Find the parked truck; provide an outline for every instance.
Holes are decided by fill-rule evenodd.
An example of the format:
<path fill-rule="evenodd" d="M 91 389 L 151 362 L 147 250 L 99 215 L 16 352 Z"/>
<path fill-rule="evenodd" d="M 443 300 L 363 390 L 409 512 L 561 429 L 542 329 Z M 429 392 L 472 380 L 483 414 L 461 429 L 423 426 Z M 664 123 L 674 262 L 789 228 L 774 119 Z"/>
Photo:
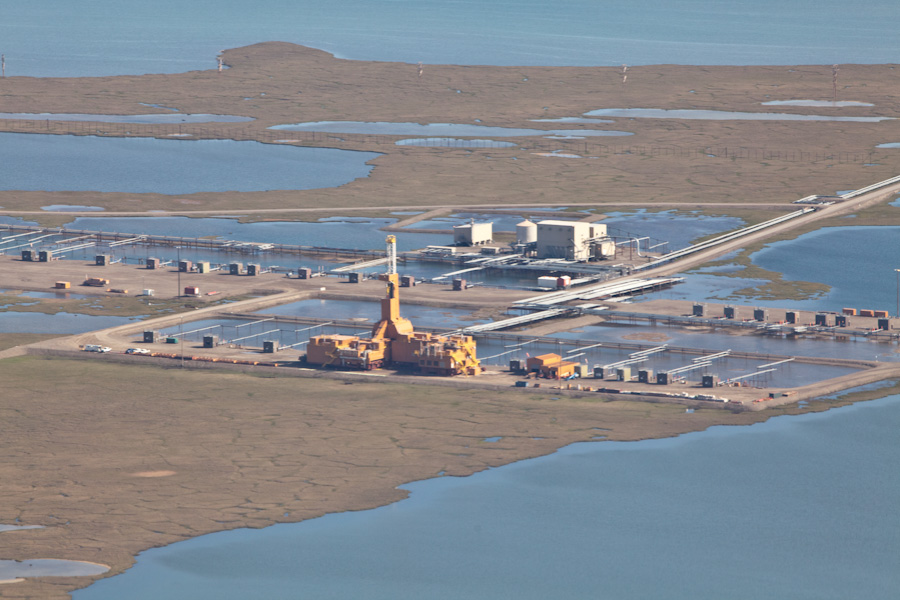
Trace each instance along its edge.
<path fill-rule="evenodd" d="M 85 280 L 82 285 L 86 286 L 101 287 L 105 287 L 109 285 L 110 281 L 107 279 L 92 277 Z"/>

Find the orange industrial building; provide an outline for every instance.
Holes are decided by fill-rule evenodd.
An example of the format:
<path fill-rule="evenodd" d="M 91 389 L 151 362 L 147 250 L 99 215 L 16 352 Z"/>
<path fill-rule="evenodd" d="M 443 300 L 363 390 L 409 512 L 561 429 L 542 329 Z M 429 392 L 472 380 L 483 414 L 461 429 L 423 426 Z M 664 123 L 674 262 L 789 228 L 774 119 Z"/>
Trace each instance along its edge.
<path fill-rule="evenodd" d="M 567 379 L 575 375 L 577 367 L 580 363 L 564 360 L 560 355 L 553 353 L 549 353 L 528 358 L 526 362 L 526 370 L 530 373 L 538 373 L 541 377 L 553 379 Z"/>
<path fill-rule="evenodd" d="M 324 335 L 312 337 L 307 347 L 306 362 L 313 365 L 338 368 L 370 370 L 384 366 L 391 366 L 411 368 L 426 374 L 445 375 L 477 375 L 481 373 L 481 367 L 476 355 L 476 342 L 472 336 L 462 335 L 441 336 L 425 332 L 416 332 L 409 320 L 400 316 L 399 295 L 399 276 L 396 271 L 396 238 L 390 235 L 387 239 L 388 271 L 381 278 L 387 282 L 387 296 L 381 300 L 381 319 L 373 327 L 371 338 L 343 335 Z"/>

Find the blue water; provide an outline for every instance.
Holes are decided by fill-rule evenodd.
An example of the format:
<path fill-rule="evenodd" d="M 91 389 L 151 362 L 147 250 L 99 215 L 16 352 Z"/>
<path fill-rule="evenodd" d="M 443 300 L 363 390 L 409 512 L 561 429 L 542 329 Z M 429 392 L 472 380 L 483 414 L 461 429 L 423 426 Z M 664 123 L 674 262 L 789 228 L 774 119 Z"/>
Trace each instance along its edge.
<path fill-rule="evenodd" d="M 716 332 L 702 331 L 662 325 L 627 325 L 620 322 L 613 325 L 601 325 L 581 327 L 576 329 L 551 335 L 562 339 L 576 339 L 615 343 L 624 342 L 650 344 L 666 344 L 672 347 L 703 348 L 712 352 L 727 350 L 765 354 L 863 360 L 900 361 L 897 345 L 873 341 L 860 337 L 849 341 L 842 338 L 828 339 L 811 339 L 765 335 L 748 329 L 720 329 Z M 651 333 L 659 341 L 649 342 L 634 338 Z M 770 313 L 771 320 L 782 319 L 776 311 Z M 682 355 L 681 360 L 688 362 L 689 358 Z M 654 368 L 651 362 L 645 367 Z M 820 373 L 820 380 L 826 376 Z M 814 371 L 823 367 L 813 367 Z"/>
<path fill-rule="evenodd" d="M 782 306 L 838 311 L 845 307 L 886 310 L 893 314 L 897 313 L 898 287 L 896 268 L 900 268 L 900 246 L 896 243 L 900 236 L 900 227 L 874 227 L 849 226 L 825 228 L 805 234 L 793 240 L 772 243 L 751 256 L 754 263 L 766 269 L 783 273 L 785 279 L 824 283 L 832 287 L 830 292 L 814 302 L 781 302 Z"/>
<path fill-rule="evenodd" d="M 766 121 L 837 121 L 860 122 L 876 122 L 893 119 L 889 117 L 841 116 L 807 115 L 784 113 L 746 112 L 682 109 L 678 110 L 641 108 L 613 108 L 593 110 L 584 115 L 589 116 L 632 118 L 676 119 L 703 120 L 743 120 Z"/>
<path fill-rule="evenodd" d="M 439 137 L 441 138 L 430 137 L 428 138 L 412 138 L 395 141 L 395 145 L 402 146 L 425 147 L 456 148 L 488 148 L 492 149 L 516 147 L 516 143 L 484 139 L 467 139 Z"/>
<path fill-rule="evenodd" d="M 46 576 L 85 576 L 102 574 L 108 571 L 109 567 L 100 564 L 78 561 L 55 559 L 33 559 L 24 561 L 6 560 L 0 560 L 0 580 L 5 579 L 23 578 Z"/>
<path fill-rule="evenodd" d="M 720 427 L 675 438 L 626 443 L 602 442 L 574 444 L 553 454 L 489 470 L 465 478 L 441 477 L 404 486 L 412 495 L 405 501 L 369 511 L 336 514 L 301 523 L 212 534 L 142 553 L 130 571 L 73 593 L 77 600 L 184 598 L 198 599 L 293 598 L 342 599 L 520 599 L 573 598 L 695 600 L 699 598 L 844 600 L 851 598 L 894 600 L 900 587 L 898 518 L 900 445 L 895 442 L 900 420 L 900 395 L 817 414 L 777 418 L 751 427 Z M 493 433 L 497 438 L 517 434 L 502 427 Z"/>
<path fill-rule="evenodd" d="M 368 319 L 368 324 L 362 323 L 361 328 L 371 327 L 380 318 L 380 302 L 354 301 L 341 301 L 317 299 L 310 299 L 258 311 L 262 315 L 290 315 L 312 317 L 341 319 L 362 318 Z M 485 322 L 485 319 L 471 320 L 463 318 L 470 314 L 469 310 L 425 306 L 405 303 L 402 310 L 402 316 L 410 320 L 414 326 L 427 328 L 436 327 L 446 328 L 467 326 Z"/>
<path fill-rule="evenodd" d="M 760 104 L 770 106 L 791 106 L 814 107 L 867 107 L 874 106 L 874 104 L 865 102 L 855 101 L 840 101 L 818 100 L 776 100 L 763 102 Z"/>
<path fill-rule="evenodd" d="M 668 241 L 668 246 L 655 248 L 655 251 L 674 251 L 686 247 L 700 238 L 713 234 L 722 233 L 745 226 L 744 220 L 735 217 L 703 215 L 697 212 L 662 211 L 658 212 L 650 212 L 642 209 L 635 212 L 608 212 L 602 223 L 607 224 L 610 235 L 627 235 L 652 238 L 650 244 L 657 244 L 661 241 Z M 642 248 L 646 248 L 646 242 L 642 242 Z"/>
<path fill-rule="evenodd" d="M 320 148 L 306 148 L 228 140 L 162 140 L 158 139 L 0 133 L 0 160 L 4 166 L 4 176 L 0 182 L 1 190 L 86 191 L 179 194 L 207 192 L 309 189 L 338 186 L 368 175 L 372 168 L 367 162 L 377 157 L 377 153 Z"/>
<path fill-rule="evenodd" d="M 498 137 L 547 136 L 623 136 L 634 135 L 630 132 L 603 130 L 580 129 L 570 130 L 546 130 L 521 128 L 494 127 L 469 124 L 435 123 L 422 124 L 406 122 L 321 121 L 279 125 L 270 127 L 270 129 L 293 131 L 307 131 L 358 134 L 447 136 L 473 136 L 486 135 Z"/>
<path fill-rule="evenodd" d="M 785 280 L 805 281 L 825 284 L 832 288 L 826 293 L 799 300 L 778 299 L 774 300 L 754 296 L 736 295 L 737 291 L 766 284 L 765 280 L 717 276 L 716 271 L 729 271 L 731 267 L 704 267 L 695 272 L 678 274 L 686 281 L 669 289 L 641 296 L 637 299 L 679 299 L 695 301 L 722 301 L 766 307 L 803 310 L 840 312 L 843 307 L 889 310 L 892 315 L 897 312 L 898 289 L 895 268 L 900 268 L 900 253 L 896 241 L 900 232 L 900 227 L 845 226 L 824 228 L 802 235 L 795 239 L 771 243 L 751 256 L 753 263 L 769 270 L 782 273 Z"/>
<path fill-rule="evenodd" d="M 232 218 L 146 217 L 80 217 L 67 224 L 66 228 L 112 232 L 120 232 L 189 237 L 214 237 L 231 240 L 266 243 L 381 250 L 385 248 L 386 233 L 379 228 L 398 222 L 397 219 L 377 218 L 358 220 L 350 218 L 328 218 L 317 222 L 281 221 L 242 223 Z M 423 248 L 428 245 L 452 243 L 452 233 L 442 236 L 410 233 L 402 233 L 397 236 L 398 249 L 402 251 Z M 156 257 L 171 256 L 175 249 L 159 247 L 144 248 L 138 254 Z"/>
<path fill-rule="evenodd" d="M 96 206 L 80 205 L 57 204 L 55 205 L 48 205 L 40 207 L 43 210 L 53 212 L 100 212 L 105 211 L 105 208 Z"/>
<path fill-rule="evenodd" d="M 730 64 L 774 64 L 891 63 L 896 61 L 895 27 L 900 18 L 900 6 L 893 0 L 871 0 L 862 5 L 841 0 L 823 0 L 813 3 L 796 0 L 698 0 L 564 1 L 529 0 L 478 2 L 470 0 L 345 0 L 338 2 L 259 0 L 250 6 L 236 0 L 160 0 L 150 3 L 97 0 L 76 3 L 66 0 L 18 3 L 4 12 L 0 27 L 8 75 L 67 76 L 182 72 L 216 67 L 216 55 L 223 49 L 272 40 L 305 44 L 347 58 L 406 62 L 513 65 Z"/>
<path fill-rule="evenodd" d="M 0 113 L 0 119 L 23 120 L 76 121 L 89 121 L 115 123 L 147 124 L 152 123 L 197 123 L 220 122 L 247 122 L 255 120 L 250 117 L 204 114 L 149 114 L 113 115 L 62 113 Z"/>
<path fill-rule="evenodd" d="M 126 324 L 141 317 L 93 316 L 81 314 L 60 312 L 55 314 L 47 314 L 35 312 L 0 311 L 0 333 L 34 333 L 45 334 L 49 333 L 64 334 L 77 334 Z"/>
<path fill-rule="evenodd" d="M 354 316 L 368 318 L 355 326 L 314 326 L 274 321 L 255 322 L 230 319 L 209 319 L 171 326 L 160 333 L 164 336 L 172 335 L 181 337 L 181 332 L 187 332 L 183 339 L 197 348 L 205 335 L 217 334 L 222 342 L 236 340 L 249 349 L 260 348 L 263 340 L 276 340 L 285 347 L 307 341 L 311 336 L 334 333 L 367 336 L 378 314 L 377 303 L 320 300 L 316 299 L 259 312 L 261 318 L 276 314 L 294 314 L 311 317 L 344 319 Z M 552 352 L 566 356 L 587 365 L 605 365 L 627 359 L 634 350 L 604 347 L 579 350 L 569 338 L 597 341 L 611 338 L 596 328 L 586 328 L 586 332 L 560 335 L 557 342 L 529 343 L 510 353 L 510 346 L 519 340 L 489 338 L 477 336 L 478 355 L 484 366 L 505 367 L 514 359 L 525 361 L 526 357 Z M 797 362 L 777 367 L 777 372 L 751 377 L 744 382 L 775 387 L 796 387 L 855 372 L 854 368 L 814 365 Z M 443 327 L 462 327 L 484 321 L 462 319 L 463 311 L 404 305 L 402 312 L 418 328 Z M 729 357 L 716 360 L 712 366 L 687 375 L 690 381 L 699 381 L 703 374 L 717 374 L 722 380 L 756 373 L 759 365 L 771 362 L 770 358 L 749 359 Z M 646 362 L 632 366 L 632 372 L 646 368 L 659 372 L 689 365 L 698 355 L 663 352 L 651 356 Z M 739 345 L 720 345 L 713 339 L 709 345 L 701 344 L 712 354 L 719 350 L 732 348 L 739 349 Z M 789 352 L 793 345 L 783 343 L 778 351 L 772 345 L 766 350 L 781 353 Z M 302 345 L 293 350 L 286 350 L 282 356 L 305 352 Z M 591 379 L 586 382 L 602 385 L 604 381 Z M 766 352 L 761 348 L 755 351 Z"/>

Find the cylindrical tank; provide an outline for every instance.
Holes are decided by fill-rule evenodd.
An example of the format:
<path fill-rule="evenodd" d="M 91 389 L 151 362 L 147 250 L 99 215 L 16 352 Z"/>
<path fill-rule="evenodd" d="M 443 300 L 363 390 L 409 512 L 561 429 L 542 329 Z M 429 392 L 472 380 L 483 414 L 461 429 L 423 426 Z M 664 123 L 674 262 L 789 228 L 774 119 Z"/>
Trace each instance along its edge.
<path fill-rule="evenodd" d="M 516 240 L 518 244 L 526 244 L 535 243 L 537 240 L 537 232 L 538 228 L 536 224 L 528 220 L 524 220 L 516 225 Z"/>

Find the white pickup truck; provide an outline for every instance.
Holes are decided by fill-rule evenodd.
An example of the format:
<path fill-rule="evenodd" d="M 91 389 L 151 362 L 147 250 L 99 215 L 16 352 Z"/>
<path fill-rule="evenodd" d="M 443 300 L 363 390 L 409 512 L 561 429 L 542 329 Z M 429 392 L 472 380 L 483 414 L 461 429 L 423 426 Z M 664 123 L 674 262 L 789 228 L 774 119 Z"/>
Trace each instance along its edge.
<path fill-rule="evenodd" d="M 111 352 L 111 348 L 109 347 L 98 345 L 89 344 L 84 346 L 83 350 L 87 352 L 92 352 L 107 353 Z"/>

